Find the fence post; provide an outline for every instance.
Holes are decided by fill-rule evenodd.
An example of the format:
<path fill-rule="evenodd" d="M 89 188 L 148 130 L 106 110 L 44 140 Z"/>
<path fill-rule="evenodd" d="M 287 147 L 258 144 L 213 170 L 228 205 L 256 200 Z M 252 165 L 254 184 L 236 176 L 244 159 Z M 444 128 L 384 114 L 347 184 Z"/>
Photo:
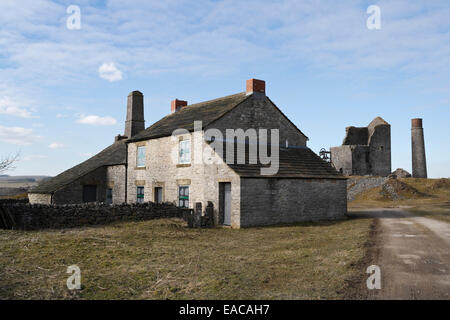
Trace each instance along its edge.
<path fill-rule="evenodd" d="M 205 225 L 208 226 L 214 226 L 214 206 L 213 202 L 209 201 L 208 202 L 206 209 L 205 220 Z"/>

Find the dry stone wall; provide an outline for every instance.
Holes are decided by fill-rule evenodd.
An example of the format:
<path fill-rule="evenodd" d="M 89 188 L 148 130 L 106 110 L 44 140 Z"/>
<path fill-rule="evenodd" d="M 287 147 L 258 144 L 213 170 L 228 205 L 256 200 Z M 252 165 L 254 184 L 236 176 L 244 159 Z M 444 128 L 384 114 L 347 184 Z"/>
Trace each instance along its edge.
<path fill-rule="evenodd" d="M 357 195 L 369 189 L 381 186 L 388 181 L 388 177 L 356 177 L 352 178 L 350 177 L 347 181 L 347 201 L 353 201 Z"/>
<path fill-rule="evenodd" d="M 6 203 L 0 203 L 0 227 L 6 229 L 31 230 L 50 228 L 66 228 L 77 227 L 87 225 L 101 225 L 119 221 L 140 221 L 161 218 L 169 218 L 174 217 L 183 218 L 190 209 L 182 209 L 168 203 L 158 204 L 153 203 L 109 205 L 105 204 L 86 204 L 64 205 L 51 205 L 16 203 Z"/>

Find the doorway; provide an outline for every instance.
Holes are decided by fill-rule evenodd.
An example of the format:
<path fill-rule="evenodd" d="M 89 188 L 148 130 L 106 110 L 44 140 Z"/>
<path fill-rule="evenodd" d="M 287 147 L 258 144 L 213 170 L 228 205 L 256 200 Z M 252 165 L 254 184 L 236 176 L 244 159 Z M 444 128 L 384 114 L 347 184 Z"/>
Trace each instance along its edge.
<path fill-rule="evenodd" d="M 219 185 L 219 223 L 230 226 L 231 224 L 231 183 L 227 182 L 220 182 Z"/>
<path fill-rule="evenodd" d="M 154 202 L 160 204 L 163 202 L 163 191 L 162 187 L 155 187 L 154 190 Z"/>
<path fill-rule="evenodd" d="M 85 203 L 96 202 L 97 200 L 97 186 L 95 185 L 84 185 L 83 188 L 83 202 Z"/>

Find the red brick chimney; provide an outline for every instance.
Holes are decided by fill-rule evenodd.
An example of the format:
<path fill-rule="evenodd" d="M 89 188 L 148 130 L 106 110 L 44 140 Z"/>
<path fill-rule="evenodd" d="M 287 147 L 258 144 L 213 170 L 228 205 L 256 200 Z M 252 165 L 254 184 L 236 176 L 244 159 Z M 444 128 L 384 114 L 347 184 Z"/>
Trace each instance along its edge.
<path fill-rule="evenodd" d="M 180 109 L 186 106 L 187 106 L 188 102 L 186 101 L 176 99 L 171 101 L 171 113 L 179 111 Z"/>
<path fill-rule="evenodd" d="M 255 93 L 263 93 L 261 94 L 265 95 L 265 81 L 256 79 L 250 79 L 246 81 L 246 94 L 249 95 Z"/>

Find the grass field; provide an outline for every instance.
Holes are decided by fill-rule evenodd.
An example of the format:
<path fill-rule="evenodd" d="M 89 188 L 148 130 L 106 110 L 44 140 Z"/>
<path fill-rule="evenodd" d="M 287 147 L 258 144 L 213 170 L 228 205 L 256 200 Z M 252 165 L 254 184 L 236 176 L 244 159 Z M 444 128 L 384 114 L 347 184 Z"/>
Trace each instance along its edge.
<path fill-rule="evenodd" d="M 351 219 L 340 221 L 302 224 L 290 226 L 239 229 L 216 228 L 212 229 L 188 229 L 183 221 L 176 219 L 163 219 L 143 222 L 120 223 L 107 226 L 31 232 L 0 230 L 0 299 L 339 299 L 356 297 L 363 298 L 365 293 L 361 285 L 365 280 L 365 263 L 370 247 L 372 219 Z M 368 190 L 348 204 L 351 209 L 374 207 L 405 207 L 419 215 L 450 222 L 450 179 L 398 179 L 409 185 L 397 191 L 404 199 L 396 200 L 385 198 L 380 187 Z M 81 268 L 82 290 L 70 291 L 66 288 L 67 267 L 71 265 L 77 265 Z"/>
<path fill-rule="evenodd" d="M 277 227 L 252 228 L 239 230 L 222 228 L 208 229 L 187 229 L 183 221 L 176 219 L 164 219 L 66 230 L 29 232 L 5 230 L 0 230 L 0 299 L 259 299 L 340 299 L 346 297 L 354 288 L 347 286 L 347 279 L 358 279 L 365 271 L 365 265 L 361 267 L 372 219 L 358 219 Z M 66 286 L 68 265 L 78 265 L 81 270 L 82 289 L 76 292 L 69 291 Z"/>

